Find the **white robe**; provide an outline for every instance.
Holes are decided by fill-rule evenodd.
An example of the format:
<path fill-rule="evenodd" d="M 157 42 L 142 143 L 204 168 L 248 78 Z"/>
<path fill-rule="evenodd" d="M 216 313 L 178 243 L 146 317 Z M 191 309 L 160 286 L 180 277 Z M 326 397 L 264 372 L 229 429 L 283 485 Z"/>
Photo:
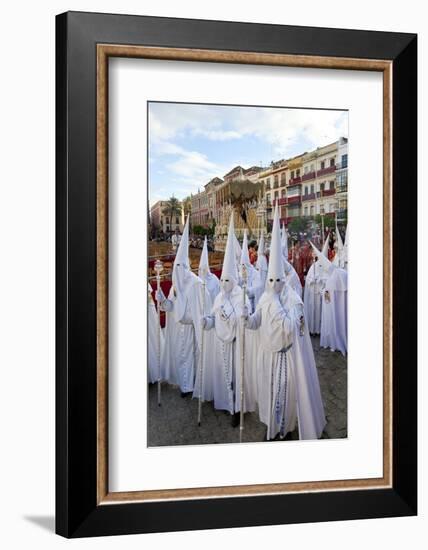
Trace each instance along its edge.
<path fill-rule="evenodd" d="M 210 272 L 208 272 L 206 276 L 206 286 L 209 292 L 211 300 L 211 304 L 213 304 L 215 299 L 217 295 L 220 291 L 220 283 L 218 277 L 214 274 Z"/>
<path fill-rule="evenodd" d="M 249 319 L 248 328 L 256 329 L 260 327 L 260 336 L 257 361 L 258 369 L 258 400 L 260 420 L 268 426 L 268 439 L 273 438 L 279 433 L 282 438 L 289 432 L 294 430 L 297 420 L 300 439 L 316 439 L 320 437 L 326 424 L 319 383 L 310 337 L 307 331 L 300 333 L 300 318 L 303 314 L 303 304 L 299 296 L 293 289 L 286 285 L 280 299 L 269 291 L 261 299 L 256 313 Z"/>
<path fill-rule="evenodd" d="M 160 376 L 162 379 L 162 374 L 159 370 L 158 347 L 159 328 L 158 317 L 156 307 L 150 292 L 149 291 L 148 300 L 148 367 L 147 371 L 149 384 L 157 382 Z M 162 330 L 160 332 L 160 347 L 161 357 L 164 342 L 164 338 Z"/>
<path fill-rule="evenodd" d="M 344 269 L 338 268 L 333 268 L 325 284 L 323 294 L 320 345 L 325 348 L 329 348 L 333 351 L 338 350 L 345 356 L 347 352 L 347 273 Z"/>
<path fill-rule="evenodd" d="M 201 344 L 201 319 L 211 308 L 210 294 L 205 287 L 205 307 L 203 307 L 203 284 L 200 278 L 189 271 L 189 278 L 186 282 L 179 300 L 172 286 L 167 300 L 162 303 L 162 309 L 166 311 L 165 345 L 162 355 L 162 368 L 163 378 L 172 384 L 179 386 L 181 391 L 185 393 L 193 391 L 196 371 L 199 363 L 199 356 Z"/>
<path fill-rule="evenodd" d="M 293 345 L 290 351 L 290 361 L 292 373 L 296 373 L 293 379 L 296 381 L 297 409 L 299 439 L 317 439 L 321 436 L 326 423 L 324 408 L 312 344 L 304 311 L 304 305 L 301 299 L 291 288 L 286 286 L 281 296 L 288 314 L 293 320 Z M 301 330 L 301 319 L 302 315 L 304 319 L 303 334 Z"/>
<path fill-rule="evenodd" d="M 267 276 L 268 269 L 268 265 L 266 257 L 264 254 L 259 254 L 257 260 L 256 265 L 256 269 L 259 273 L 261 285 L 261 287 L 264 291 L 265 288 Z"/>
<path fill-rule="evenodd" d="M 319 334 L 321 330 L 322 298 L 322 292 L 325 284 L 326 278 L 325 272 L 319 262 L 314 262 L 311 266 L 306 277 L 304 293 L 304 305 L 307 330 L 312 334 Z"/>
<path fill-rule="evenodd" d="M 247 327 L 251 330 L 258 330 L 259 342 L 257 353 L 257 397 L 260 420 L 267 425 L 267 439 L 272 439 L 279 433 L 283 438 L 288 431 L 293 431 L 296 423 L 297 414 L 295 392 L 295 386 L 289 366 L 290 350 L 292 344 L 293 330 L 292 322 L 278 296 L 267 290 L 263 295 L 254 314 L 248 318 Z"/>
<path fill-rule="evenodd" d="M 293 266 L 287 261 L 289 260 L 284 259 L 284 267 L 285 273 L 286 283 L 293 288 L 293 290 L 297 293 L 300 298 L 302 298 L 303 292 L 302 286 L 298 275 Z"/>
<path fill-rule="evenodd" d="M 241 365 L 240 359 L 241 355 L 242 330 L 241 321 L 243 296 L 242 289 L 236 285 L 229 295 L 221 291 L 216 299 L 210 316 L 207 321 L 207 333 L 215 336 L 215 345 L 210 349 L 210 353 L 215 355 L 214 368 L 210 371 L 211 377 L 206 383 L 212 388 L 212 397 L 216 409 L 229 411 L 231 414 L 240 411 Z M 253 343 L 247 330 L 245 336 L 244 389 L 244 412 L 256 410 L 256 383 L 254 377 L 255 369 Z M 250 304 L 247 296 L 246 304 L 250 309 Z"/>

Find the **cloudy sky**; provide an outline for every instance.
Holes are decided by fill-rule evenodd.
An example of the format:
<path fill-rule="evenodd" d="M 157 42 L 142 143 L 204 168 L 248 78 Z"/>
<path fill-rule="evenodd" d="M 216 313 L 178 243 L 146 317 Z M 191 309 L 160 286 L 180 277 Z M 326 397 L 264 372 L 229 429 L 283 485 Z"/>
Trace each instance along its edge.
<path fill-rule="evenodd" d="M 149 103 L 149 199 L 151 204 L 161 199 L 166 200 L 172 195 L 180 199 L 192 193 L 197 193 L 213 176 L 222 177 L 237 164 L 247 168 L 254 165 L 268 166 L 271 161 L 290 157 L 332 142 L 343 136 L 348 137 L 348 113 L 342 111 L 255 107 L 249 107 L 164 103 Z"/>

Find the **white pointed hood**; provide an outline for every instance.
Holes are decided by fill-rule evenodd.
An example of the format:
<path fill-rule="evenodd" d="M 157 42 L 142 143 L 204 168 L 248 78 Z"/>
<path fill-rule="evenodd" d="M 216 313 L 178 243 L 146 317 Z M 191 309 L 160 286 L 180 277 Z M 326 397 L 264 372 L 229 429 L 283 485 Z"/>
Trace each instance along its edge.
<path fill-rule="evenodd" d="M 249 258 L 248 245 L 248 240 L 247 231 L 245 228 L 244 233 L 242 248 L 240 262 L 241 267 L 244 263 L 247 267 L 251 265 L 251 263 Z"/>
<path fill-rule="evenodd" d="M 347 226 L 346 231 L 345 237 L 344 248 L 343 261 L 345 269 L 347 268 L 348 260 L 348 244 L 349 230 L 349 226 Z"/>
<path fill-rule="evenodd" d="M 242 251 L 238 240 L 235 233 L 233 232 L 234 253 L 234 254 L 237 267 L 240 264 Z M 233 215 L 232 213 L 232 217 L 233 219 Z"/>
<path fill-rule="evenodd" d="M 267 281 L 267 288 L 271 287 L 270 281 L 271 279 L 275 280 L 277 279 L 284 280 L 284 263 L 281 242 L 278 205 L 275 206 L 270 251 Z"/>
<path fill-rule="evenodd" d="M 268 268 L 267 260 L 264 251 L 264 233 L 261 229 L 261 235 L 259 241 L 257 255 L 256 268 L 260 275 L 260 280 L 263 288 L 264 288 L 267 274 Z"/>
<path fill-rule="evenodd" d="M 174 269 L 177 264 L 186 266 L 190 270 L 190 264 L 188 252 L 189 246 L 189 216 L 188 216 L 184 227 L 182 236 L 179 244 L 174 262 Z"/>
<path fill-rule="evenodd" d="M 188 215 L 180 242 L 177 251 L 173 266 L 172 277 L 172 282 L 175 294 L 175 301 L 173 313 L 177 322 L 181 320 L 184 315 L 186 306 L 186 298 L 185 294 L 192 277 L 194 275 L 190 270 L 190 263 L 188 254 L 189 240 L 189 217 Z"/>
<path fill-rule="evenodd" d="M 328 233 L 326 238 L 325 239 L 324 244 L 322 249 L 322 253 L 327 259 L 328 257 L 328 252 L 330 236 L 330 233 Z"/>
<path fill-rule="evenodd" d="M 204 243 L 201 255 L 199 264 L 198 273 L 199 277 L 203 278 L 207 277 L 205 276 L 210 273 L 209 261 L 208 252 L 207 242 L 207 238 L 205 235 Z"/>
<path fill-rule="evenodd" d="M 314 252 L 318 258 L 318 261 L 320 265 L 327 274 L 331 272 L 334 267 L 332 263 L 324 254 L 320 252 L 314 244 L 310 241 L 309 241 L 312 247 Z"/>
<path fill-rule="evenodd" d="M 287 261 L 288 259 L 288 235 L 285 226 L 284 222 L 282 226 L 281 241 L 282 251 L 284 256 Z"/>
<path fill-rule="evenodd" d="M 342 254 L 344 246 L 343 243 L 342 238 L 337 225 L 337 220 L 336 223 L 336 228 L 335 226 L 336 232 L 336 239 L 337 247 L 339 254 Z"/>
<path fill-rule="evenodd" d="M 236 260 L 236 255 L 235 238 L 233 212 L 230 219 L 229 227 L 225 251 L 222 270 L 221 279 L 228 278 L 233 280 L 237 285 L 238 281 L 238 276 Z"/>
<path fill-rule="evenodd" d="M 258 256 L 260 255 L 264 255 L 265 251 L 264 250 L 265 245 L 264 238 L 264 233 L 263 229 L 261 229 L 261 233 L 258 245 Z"/>

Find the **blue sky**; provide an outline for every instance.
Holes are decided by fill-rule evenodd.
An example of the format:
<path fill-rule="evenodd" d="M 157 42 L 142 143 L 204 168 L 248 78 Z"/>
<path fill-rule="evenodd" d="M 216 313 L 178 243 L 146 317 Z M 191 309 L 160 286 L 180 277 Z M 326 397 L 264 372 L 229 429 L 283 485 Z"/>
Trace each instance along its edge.
<path fill-rule="evenodd" d="M 180 199 L 203 188 L 206 183 L 215 176 L 222 177 L 237 164 L 247 168 L 254 165 L 268 166 L 271 161 L 290 157 L 335 141 L 341 136 L 348 137 L 348 113 L 343 111 L 257 107 L 245 107 L 191 104 L 161 103 L 149 103 L 149 200 L 151 205 L 158 200 L 166 200 L 172 195 Z"/>

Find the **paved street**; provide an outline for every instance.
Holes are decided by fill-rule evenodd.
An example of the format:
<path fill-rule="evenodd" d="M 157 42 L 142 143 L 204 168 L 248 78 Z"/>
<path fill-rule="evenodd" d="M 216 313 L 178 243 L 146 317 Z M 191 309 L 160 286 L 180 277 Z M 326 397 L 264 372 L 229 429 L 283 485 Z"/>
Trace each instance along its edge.
<path fill-rule="evenodd" d="M 178 389 L 167 384 L 162 384 L 162 407 L 157 406 L 157 390 L 156 385 L 149 386 L 149 415 L 148 438 L 149 446 L 213 444 L 218 443 L 235 443 L 239 441 L 239 427 L 232 428 L 229 413 L 214 410 L 211 403 L 203 403 L 202 410 L 202 424 L 199 428 L 197 424 L 198 401 L 190 396 L 182 398 Z M 311 337 L 319 376 L 327 423 L 322 438 L 345 438 L 347 434 L 347 360 L 339 353 L 319 348 L 319 337 Z M 258 419 L 257 413 L 247 413 L 245 417 L 244 442 L 259 442 L 265 440 L 266 428 Z M 297 430 L 291 434 L 291 439 L 298 439 Z"/>

